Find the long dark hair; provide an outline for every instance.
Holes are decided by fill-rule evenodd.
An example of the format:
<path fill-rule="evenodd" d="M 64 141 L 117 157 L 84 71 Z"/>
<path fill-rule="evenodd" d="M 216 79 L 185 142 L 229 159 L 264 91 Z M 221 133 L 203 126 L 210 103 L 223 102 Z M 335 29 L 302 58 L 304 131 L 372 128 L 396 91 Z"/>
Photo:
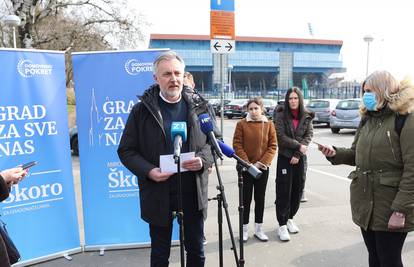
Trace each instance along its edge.
<path fill-rule="evenodd" d="M 284 107 L 284 111 L 283 111 L 286 118 L 291 117 L 292 117 L 291 108 L 290 110 L 289 102 L 289 98 L 291 93 L 294 92 L 298 95 L 299 100 L 299 104 L 298 111 L 299 111 L 298 116 L 300 118 L 302 118 L 305 113 L 304 100 L 303 101 L 304 98 L 300 88 L 296 87 L 292 87 L 287 90 L 285 97 Z"/>

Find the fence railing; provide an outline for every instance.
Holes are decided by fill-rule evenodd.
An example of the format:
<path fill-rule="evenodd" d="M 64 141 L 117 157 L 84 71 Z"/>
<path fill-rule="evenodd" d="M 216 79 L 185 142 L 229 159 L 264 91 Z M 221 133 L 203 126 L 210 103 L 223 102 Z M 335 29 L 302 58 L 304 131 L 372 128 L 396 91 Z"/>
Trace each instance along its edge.
<path fill-rule="evenodd" d="M 356 98 L 360 98 L 360 85 L 356 85 L 354 86 L 330 87 L 325 87 L 321 86 L 313 87 L 304 92 L 303 91 L 305 98 L 309 99 L 332 98 L 339 99 Z M 254 97 L 260 96 L 264 98 L 279 100 L 284 99 L 285 97 L 286 90 L 259 91 L 255 91 L 235 91 L 230 93 L 226 92 L 224 96 L 225 99 L 248 99 Z M 202 93 L 207 99 L 220 98 L 220 92 L 205 91 Z"/>

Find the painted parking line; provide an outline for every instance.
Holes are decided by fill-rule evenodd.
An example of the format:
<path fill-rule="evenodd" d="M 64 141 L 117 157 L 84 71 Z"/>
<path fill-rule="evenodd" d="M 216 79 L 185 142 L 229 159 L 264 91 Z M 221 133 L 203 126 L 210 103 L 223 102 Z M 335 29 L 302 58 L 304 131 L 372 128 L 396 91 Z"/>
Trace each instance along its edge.
<path fill-rule="evenodd" d="M 308 168 L 308 170 L 314 172 L 328 176 L 336 179 L 345 181 L 349 183 L 351 182 L 351 179 L 347 178 L 348 177 L 339 176 L 334 174 L 319 170 L 312 168 Z"/>

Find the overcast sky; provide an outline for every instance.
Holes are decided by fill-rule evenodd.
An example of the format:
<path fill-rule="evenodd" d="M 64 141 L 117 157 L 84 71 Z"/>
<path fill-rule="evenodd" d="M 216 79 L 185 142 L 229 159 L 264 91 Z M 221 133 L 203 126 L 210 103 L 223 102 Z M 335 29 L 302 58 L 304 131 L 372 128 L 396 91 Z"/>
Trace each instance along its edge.
<path fill-rule="evenodd" d="M 284 37 L 329 39 L 340 40 L 344 42 L 341 52 L 344 64 L 347 69 L 347 76 L 351 79 L 361 80 L 365 76 L 366 64 L 367 45 L 363 40 L 364 35 L 372 35 L 374 39 L 370 46 L 370 58 L 369 71 L 384 69 L 391 71 L 399 79 L 406 75 L 414 76 L 414 15 L 414 2 L 407 0 L 384 1 L 380 0 L 342 0 L 287 0 L 283 1 L 263 0 L 235 0 L 236 36 Z M 155 33 L 182 34 L 210 34 L 210 0 L 177 0 L 173 1 L 161 0 L 130 0 L 130 5 L 146 16 L 147 21 L 152 25 L 146 29 L 146 34 Z M 314 36 L 310 35 L 307 24 L 311 23 Z"/>

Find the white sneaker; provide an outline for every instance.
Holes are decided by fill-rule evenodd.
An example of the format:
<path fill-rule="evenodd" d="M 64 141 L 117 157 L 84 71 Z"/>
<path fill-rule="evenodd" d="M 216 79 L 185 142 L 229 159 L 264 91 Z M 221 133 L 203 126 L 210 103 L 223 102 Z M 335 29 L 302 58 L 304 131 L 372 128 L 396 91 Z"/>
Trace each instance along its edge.
<path fill-rule="evenodd" d="M 243 242 L 247 242 L 248 238 L 248 224 L 244 224 L 243 227 L 243 235 L 242 239 L 243 237 Z"/>
<path fill-rule="evenodd" d="M 308 200 L 308 198 L 306 196 L 305 191 L 302 191 L 302 195 L 300 201 L 301 202 L 307 202 Z"/>
<path fill-rule="evenodd" d="M 279 227 L 277 233 L 279 237 L 280 240 L 283 241 L 288 241 L 290 240 L 290 236 L 286 225 L 284 225 Z"/>
<path fill-rule="evenodd" d="M 262 228 L 262 224 L 260 223 L 255 223 L 255 232 L 254 236 L 261 241 L 265 242 L 268 241 L 268 236 L 263 232 Z"/>
<path fill-rule="evenodd" d="M 206 245 L 208 243 L 206 239 L 205 235 L 203 235 L 203 245 Z"/>
<path fill-rule="evenodd" d="M 298 227 L 292 219 L 289 219 L 287 222 L 287 228 L 290 233 L 297 233 L 299 232 L 299 228 Z"/>

